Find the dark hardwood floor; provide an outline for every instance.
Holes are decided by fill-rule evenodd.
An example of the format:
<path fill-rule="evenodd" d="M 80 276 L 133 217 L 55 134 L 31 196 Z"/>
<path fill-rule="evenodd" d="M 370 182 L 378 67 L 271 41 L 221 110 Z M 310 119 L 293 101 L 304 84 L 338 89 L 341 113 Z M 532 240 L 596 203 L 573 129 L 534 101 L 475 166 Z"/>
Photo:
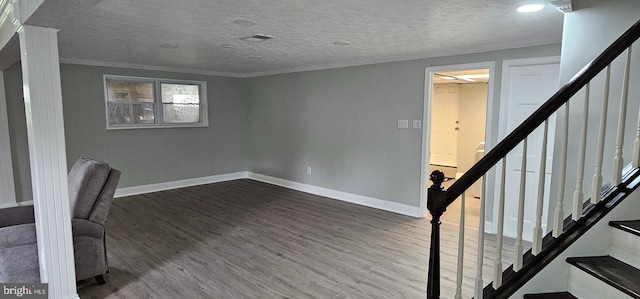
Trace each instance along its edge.
<path fill-rule="evenodd" d="M 96 285 L 94 280 L 79 282 L 80 298 L 425 298 L 429 241 L 429 218 L 419 219 L 329 199 L 259 182 L 245 179 L 121 198 L 114 202 L 107 220 L 107 241 L 110 269 L 105 285 Z M 457 255 L 458 226 L 444 222 L 442 236 L 442 298 L 453 296 Z M 468 219 L 466 244 L 464 293 L 466 298 L 472 295 L 477 235 L 477 215 L 476 220 Z M 485 261 L 485 283 L 491 280 L 492 259 Z M 505 251 L 511 251 L 512 241 L 507 239 Z M 504 252 L 504 261 L 508 264 L 509 252 Z M 491 245 L 487 243 L 487 252 L 493 256 Z"/>

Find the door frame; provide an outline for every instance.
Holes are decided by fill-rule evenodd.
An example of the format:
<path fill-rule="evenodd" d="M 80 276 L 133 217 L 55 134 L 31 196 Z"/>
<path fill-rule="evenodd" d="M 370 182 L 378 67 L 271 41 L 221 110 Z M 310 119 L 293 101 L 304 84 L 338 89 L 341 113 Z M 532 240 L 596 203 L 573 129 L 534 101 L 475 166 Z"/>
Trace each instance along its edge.
<path fill-rule="evenodd" d="M 540 57 L 516 59 L 504 60 L 502 64 L 502 72 L 500 96 L 498 111 L 500 115 L 499 120 L 497 120 L 497 133 L 496 137 L 506 135 L 506 122 L 500 123 L 500 119 L 504 120 L 504 116 L 502 113 L 506 112 L 509 89 L 509 79 L 512 67 L 531 66 L 550 64 L 560 64 L 561 60 L 561 56 L 543 56 L 545 57 Z M 500 199 L 495 196 L 494 197 L 492 216 L 491 222 L 487 219 L 485 227 L 485 232 L 494 234 L 497 233 L 497 225 L 492 225 L 498 221 L 499 203 Z M 500 182 L 495 179 L 493 186 L 486 185 L 487 187 L 492 188 L 496 195 L 495 190 L 498 190 Z M 500 173 L 502 165 L 499 162 L 496 166 L 496 173 Z M 558 88 L 563 84 L 560 81 Z"/>
<path fill-rule="evenodd" d="M 493 110 L 494 112 L 494 102 L 495 68 L 495 61 L 482 62 L 425 67 L 425 77 L 423 107 L 423 123 L 422 138 L 420 186 L 420 212 L 422 217 L 427 216 L 426 205 L 426 196 L 428 185 L 426 181 L 428 174 L 430 155 L 431 115 L 431 107 L 433 87 L 433 75 L 438 72 L 455 71 L 459 71 L 475 69 L 489 69 L 490 78 L 488 83 L 487 104 L 485 131 L 485 150 L 490 149 L 492 145 L 490 141 L 494 133 L 489 129 L 494 127 Z"/>

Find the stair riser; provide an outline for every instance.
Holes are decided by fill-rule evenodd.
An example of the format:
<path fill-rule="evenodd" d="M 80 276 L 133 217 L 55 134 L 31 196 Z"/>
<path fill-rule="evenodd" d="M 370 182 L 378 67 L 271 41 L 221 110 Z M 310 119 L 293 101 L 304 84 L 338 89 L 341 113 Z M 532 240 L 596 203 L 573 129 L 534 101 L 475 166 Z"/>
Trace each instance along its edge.
<path fill-rule="evenodd" d="M 570 275 L 569 282 L 569 292 L 579 299 L 593 299 L 614 298 L 618 299 L 633 298 L 626 294 L 607 284 L 583 271 L 574 266 L 570 266 L 569 275 Z"/>
<path fill-rule="evenodd" d="M 620 230 L 621 229 L 612 228 L 612 245 L 608 254 L 628 264 L 637 268 L 640 268 L 640 256 L 637 251 L 640 246 L 640 237 L 630 233 Z"/>

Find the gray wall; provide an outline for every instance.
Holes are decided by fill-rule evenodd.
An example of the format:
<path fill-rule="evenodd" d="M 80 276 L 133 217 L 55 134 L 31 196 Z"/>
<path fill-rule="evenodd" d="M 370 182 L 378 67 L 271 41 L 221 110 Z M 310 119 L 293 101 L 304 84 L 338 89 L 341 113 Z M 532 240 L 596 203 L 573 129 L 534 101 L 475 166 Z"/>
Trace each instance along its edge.
<path fill-rule="evenodd" d="M 143 185 L 247 170 L 257 173 L 419 207 L 422 130 L 396 128 L 398 119 L 422 119 L 425 67 L 491 61 L 495 61 L 494 97 L 490 100 L 497 109 L 492 117 L 497 120 L 502 60 L 559 55 L 560 44 L 543 46 L 419 60 L 378 64 L 241 79 L 152 71 L 63 64 L 61 70 L 68 166 L 79 157 L 89 157 L 106 161 L 123 171 L 120 187 Z M 127 130 L 106 131 L 102 74 L 201 80 L 208 82 L 210 128 Z M 5 71 L 14 167 L 19 200 L 31 199 L 29 165 L 19 63 Z M 306 174 L 306 167 L 312 167 L 312 175 Z"/>
<path fill-rule="evenodd" d="M 249 79 L 251 87 L 248 108 L 248 170 L 257 173 L 419 207 L 422 130 L 410 129 L 397 129 L 397 119 L 422 119 L 424 95 L 425 67 L 491 61 L 495 61 L 494 97 L 490 100 L 497 111 L 492 117 L 497 120 L 502 60 L 560 55 L 560 44 L 428 59 L 267 76 Z M 306 166 L 312 167 L 312 175 L 306 174 Z M 497 122 L 491 130 L 497 131 Z"/>
<path fill-rule="evenodd" d="M 67 154 L 69 168 L 80 156 L 106 161 L 123 172 L 118 187 L 126 187 L 237 172 L 246 170 L 246 86 L 242 79 L 152 71 L 61 64 L 61 75 Z M 175 128 L 120 130 L 105 130 L 103 74 L 206 81 L 209 113 L 209 128 Z M 6 84 L 14 169 L 19 200 L 31 200 L 31 190 L 28 151 L 20 66 L 16 64 L 4 72 Z"/>
<path fill-rule="evenodd" d="M 19 202 L 33 199 L 32 198 L 30 170 L 26 123 L 22 87 L 22 80 L 21 65 L 18 63 L 4 71 L 5 88 L 6 96 L 9 127 L 10 142 L 12 155 L 12 161 L 14 176 L 14 181 L 16 188 L 16 200 Z"/>
<path fill-rule="evenodd" d="M 589 0 L 573 0 L 574 11 L 565 15 L 561 62 L 561 83 L 566 82 L 601 52 L 639 19 L 640 1 L 614 0 L 607 1 Z M 603 168 L 604 182 L 610 182 L 611 178 L 621 91 L 624 61 L 626 57 L 626 52 L 612 64 L 611 85 Z M 576 187 L 577 152 L 578 152 L 580 125 L 583 115 L 584 93 L 582 92 L 571 100 L 567 173 L 564 196 L 565 200 L 564 206 L 565 216 L 571 212 L 573 193 Z M 590 104 L 585 173 L 585 198 L 590 198 L 592 177 L 594 173 L 598 130 L 602 100 L 603 98 L 604 72 L 592 82 L 590 92 Z M 640 85 L 634 83 L 640 81 L 640 52 L 637 47 L 633 50 L 630 94 L 628 107 L 626 111 L 627 117 L 623 155 L 625 164 L 631 162 L 631 154 L 637 126 Z M 557 117 L 556 138 L 554 157 L 560 157 L 561 143 L 564 116 L 561 112 Z M 558 182 L 559 163 L 554 163 L 552 182 Z M 556 194 L 558 186 L 552 186 L 552 194 Z"/>

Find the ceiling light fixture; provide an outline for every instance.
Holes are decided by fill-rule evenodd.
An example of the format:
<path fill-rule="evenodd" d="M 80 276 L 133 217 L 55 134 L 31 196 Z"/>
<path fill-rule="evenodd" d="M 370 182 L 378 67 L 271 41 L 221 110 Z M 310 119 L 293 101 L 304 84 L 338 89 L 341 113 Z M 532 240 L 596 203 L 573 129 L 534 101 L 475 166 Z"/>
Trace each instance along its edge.
<path fill-rule="evenodd" d="M 460 78 L 475 79 L 485 79 L 490 78 L 490 75 L 488 74 L 468 74 L 466 75 L 456 76 Z"/>
<path fill-rule="evenodd" d="M 222 45 L 221 47 L 227 49 L 233 49 L 234 47 L 235 46 L 228 44 L 224 44 L 226 45 Z"/>
<path fill-rule="evenodd" d="M 447 80 L 455 80 L 456 78 L 450 76 L 442 75 L 438 75 L 439 78 Z"/>
<path fill-rule="evenodd" d="M 254 55 L 250 55 L 252 56 L 245 56 L 246 58 L 255 59 L 262 59 L 262 56 Z"/>
<path fill-rule="evenodd" d="M 347 41 L 338 41 L 334 42 L 335 45 L 344 46 L 352 45 L 351 44 L 351 42 Z"/>
<path fill-rule="evenodd" d="M 517 8 L 517 11 L 521 13 L 530 13 L 539 11 L 543 9 L 545 5 L 541 4 L 529 4 L 527 5 L 523 5 Z"/>

